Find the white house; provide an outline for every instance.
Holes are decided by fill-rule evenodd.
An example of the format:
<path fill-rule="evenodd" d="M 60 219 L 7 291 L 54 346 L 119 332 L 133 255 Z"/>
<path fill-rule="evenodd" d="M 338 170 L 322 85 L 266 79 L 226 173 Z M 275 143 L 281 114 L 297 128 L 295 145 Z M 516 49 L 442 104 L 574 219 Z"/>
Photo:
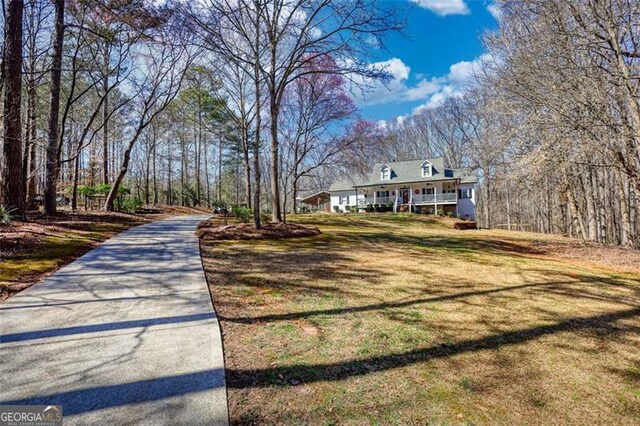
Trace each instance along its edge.
<path fill-rule="evenodd" d="M 403 161 L 394 161 L 376 165 L 368 177 L 364 180 L 348 179 L 334 183 L 329 190 L 331 211 L 342 212 L 355 209 L 372 211 L 382 211 L 386 210 L 436 214 L 444 213 L 463 218 L 475 220 L 476 190 L 477 177 L 470 169 L 464 168 L 457 169 L 445 167 L 443 157 Z"/>

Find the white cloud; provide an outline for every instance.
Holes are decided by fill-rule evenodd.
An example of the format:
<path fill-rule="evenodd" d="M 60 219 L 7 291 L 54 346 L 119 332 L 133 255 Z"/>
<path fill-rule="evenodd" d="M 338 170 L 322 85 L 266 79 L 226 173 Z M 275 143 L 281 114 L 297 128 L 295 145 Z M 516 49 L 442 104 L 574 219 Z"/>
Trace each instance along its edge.
<path fill-rule="evenodd" d="M 412 114 L 413 115 L 425 109 L 431 109 L 439 107 L 448 98 L 463 96 L 465 92 L 474 82 L 476 77 L 482 70 L 483 64 L 494 62 L 494 59 L 488 54 L 484 54 L 479 57 L 471 61 L 461 61 L 450 66 L 448 75 L 437 80 L 442 82 L 438 90 L 428 97 L 427 101 L 423 104 L 413 109 Z"/>
<path fill-rule="evenodd" d="M 434 78 L 430 80 L 424 79 L 420 80 L 416 86 L 406 90 L 406 95 L 404 98 L 407 100 L 417 100 L 424 99 L 428 96 L 432 94 L 437 92 L 440 88 L 443 82 L 443 78 Z"/>
<path fill-rule="evenodd" d="M 432 109 L 442 105 L 447 98 L 463 96 L 465 92 L 475 81 L 475 76 L 481 73 L 483 64 L 495 62 L 491 55 L 485 53 L 474 60 L 468 61 L 461 61 L 451 65 L 447 74 L 439 76 L 428 78 L 423 74 L 415 74 L 415 78 L 411 79 L 411 68 L 398 58 L 393 58 L 387 61 L 372 64 L 373 66 L 384 67 L 391 76 L 391 80 L 385 85 L 380 82 L 368 82 L 362 79 L 360 83 L 370 87 L 370 91 L 364 93 L 360 90 L 354 90 L 354 100 L 362 106 L 415 101 L 425 101 L 412 110 L 411 116 L 424 109 Z M 409 84 L 413 80 L 416 84 Z"/>
<path fill-rule="evenodd" d="M 449 74 L 448 75 L 448 79 L 453 85 L 462 86 L 467 86 L 472 80 L 473 82 L 475 76 L 481 73 L 483 64 L 492 62 L 493 60 L 489 54 L 484 54 L 472 61 L 462 61 L 455 64 L 451 65 Z"/>
<path fill-rule="evenodd" d="M 455 15 L 466 15 L 470 13 L 470 11 L 464 0 L 411 0 L 411 2 L 416 4 L 421 7 L 427 9 L 440 16 Z"/>
<path fill-rule="evenodd" d="M 367 81 L 360 78 L 353 78 L 356 82 L 369 88 L 364 94 L 359 88 L 355 88 L 354 93 L 355 101 L 365 105 L 372 105 L 396 101 L 400 93 L 405 93 L 407 89 L 406 82 L 410 73 L 410 67 L 405 64 L 401 59 L 393 58 L 386 61 L 373 63 L 371 67 L 383 68 L 390 74 L 391 78 L 385 85 L 379 81 Z"/>

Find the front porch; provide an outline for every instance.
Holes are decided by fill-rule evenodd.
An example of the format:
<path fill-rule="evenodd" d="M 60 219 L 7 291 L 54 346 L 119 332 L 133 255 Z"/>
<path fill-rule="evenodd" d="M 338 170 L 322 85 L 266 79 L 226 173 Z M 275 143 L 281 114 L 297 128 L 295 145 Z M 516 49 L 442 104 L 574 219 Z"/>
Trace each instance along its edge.
<path fill-rule="evenodd" d="M 357 194 L 356 197 L 359 208 L 365 208 L 369 206 L 375 207 L 377 205 L 393 206 L 394 211 L 424 212 L 436 214 L 445 211 L 454 211 L 458 201 L 458 188 L 456 182 L 436 182 L 432 183 L 424 183 L 400 185 L 390 185 L 366 187 L 356 187 Z"/>

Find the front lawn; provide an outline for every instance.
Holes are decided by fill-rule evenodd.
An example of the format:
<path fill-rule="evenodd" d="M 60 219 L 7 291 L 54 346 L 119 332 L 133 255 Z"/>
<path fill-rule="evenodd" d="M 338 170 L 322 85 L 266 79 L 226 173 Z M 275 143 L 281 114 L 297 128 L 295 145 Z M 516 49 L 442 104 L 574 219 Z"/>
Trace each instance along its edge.
<path fill-rule="evenodd" d="M 278 424 L 584 424 L 640 424 L 640 253 L 625 250 L 580 246 L 564 238 L 504 231 L 454 231 L 448 221 L 402 215 L 347 215 L 327 214 L 300 216 L 291 219 L 323 230 L 320 236 L 286 240 L 236 241 L 202 241 L 202 254 L 215 305 L 222 326 L 231 415 L 233 423 Z"/>

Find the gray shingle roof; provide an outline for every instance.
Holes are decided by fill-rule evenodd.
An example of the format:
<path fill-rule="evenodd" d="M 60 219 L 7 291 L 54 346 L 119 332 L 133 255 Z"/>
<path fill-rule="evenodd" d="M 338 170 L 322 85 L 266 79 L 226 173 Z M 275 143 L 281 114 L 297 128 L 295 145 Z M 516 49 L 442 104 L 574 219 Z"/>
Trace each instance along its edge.
<path fill-rule="evenodd" d="M 336 181 L 330 187 L 328 191 L 331 192 L 344 191 L 353 189 L 355 185 L 356 186 L 362 185 L 364 182 L 364 180 L 356 178 L 347 178 Z"/>
<path fill-rule="evenodd" d="M 477 178 L 473 172 L 468 168 L 452 169 L 445 167 L 443 157 L 434 158 L 402 161 L 396 161 L 376 164 L 370 174 L 367 182 L 358 186 L 386 185 L 391 184 L 448 180 L 455 180 L 460 179 L 462 183 L 473 183 L 477 182 Z M 432 164 L 432 175 L 428 177 L 422 177 L 422 164 L 426 161 Z M 387 180 L 381 180 L 381 169 L 384 164 L 391 168 L 391 179 Z"/>
<path fill-rule="evenodd" d="M 420 182 L 447 181 L 451 181 L 459 179 L 461 183 L 477 183 L 477 177 L 475 172 L 470 168 L 463 168 L 453 169 L 445 167 L 443 157 L 436 157 L 434 158 L 400 161 L 395 161 L 375 164 L 367 179 L 360 179 L 353 177 L 340 180 L 333 183 L 329 189 L 329 192 L 343 191 L 352 189 L 356 186 L 360 187 Z M 422 165 L 426 160 L 432 164 L 432 175 L 428 177 L 422 177 Z M 381 169 L 384 164 L 391 168 L 391 178 L 388 180 L 381 180 Z"/>

